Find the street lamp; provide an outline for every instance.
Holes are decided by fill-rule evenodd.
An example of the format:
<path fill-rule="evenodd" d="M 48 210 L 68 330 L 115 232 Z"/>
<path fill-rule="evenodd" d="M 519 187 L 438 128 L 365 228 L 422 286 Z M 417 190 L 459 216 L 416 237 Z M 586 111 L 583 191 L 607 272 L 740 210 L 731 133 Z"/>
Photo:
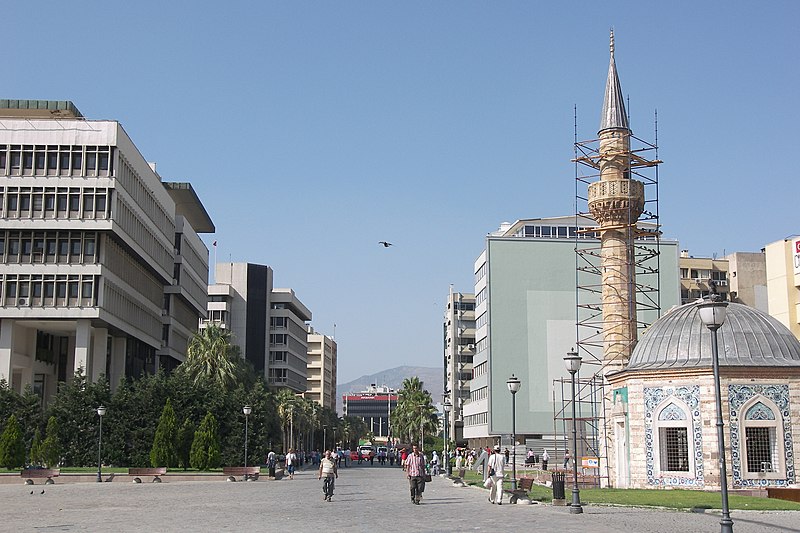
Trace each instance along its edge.
<path fill-rule="evenodd" d="M 98 463 L 97 482 L 102 482 L 101 465 L 101 456 L 102 434 L 102 423 L 103 417 L 106 413 L 107 410 L 105 406 L 101 405 L 96 409 L 96 411 L 99 417 L 99 426 L 98 449 Z"/>
<path fill-rule="evenodd" d="M 323 449 L 321 450 L 323 454 L 327 449 L 327 425 L 323 425 Z"/>
<path fill-rule="evenodd" d="M 576 406 L 575 375 L 580 370 L 582 359 L 575 351 L 569 351 L 564 359 L 566 367 L 571 376 L 572 415 L 573 464 L 573 478 L 572 501 L 570 508 L 570 514 L 581 514 L 583 511 L 580 499 L 578 483 L 578 466 L 577 431 Z"/>
<path fill-rule="evenodd" d="M 252 407 L 249 405 L 245 405 L 243 408 L 243 413 L 245 416 L 245 431 L 244 454 L 244 464 L 245 470 L 247 466 L 248 450 L 248 418 L 252 411 Z M 247 474 L 245 474 L 244 479 L 247 480 L 248 478 Z"/>
<path fill-rule="evenodd" d="M 513 374 L 506 382 L 507 386 L 512 395 L 512 449 L 513 453 L 512 462 L 512 468 L 511 491 L 517 491 L 516 466 L 516 419 L 515 406 L 516 402 L 515 397 L 521 386 L 520 380 Z"/>
<path fill-rule="evenodd" d="M 716 291 L 716 287 L 712 285 L 712 292 L 708 299 L 697 306 L 701 321 L 711 332 L 711 340 L 716 410 L 716 420 L 722 504 L 722 517 L 720 521 L 720 532 L 727 533 L 733 531 L 733 522 L 729 514 L 725 451 L 720 379 L 719 370 L 719 360 L 717 336 L 717 330 L 725 323 L 727 302 L 722 301 Z"/>
<path fill-rule="evenodd" d="M 448 476 L 452 476 L 452 465 L 451 465 L 449 452 L 448 433 L 449 425 L 448 416 L 452 408 L 452 404 L 450 402 L 448 398 L 445 398 L 443 405 L 443 409 L 445 414 L 445 429 L 444 434 L 445 438 L 444 445 L 444 452 L 446 464 L 446 472 Z"/>

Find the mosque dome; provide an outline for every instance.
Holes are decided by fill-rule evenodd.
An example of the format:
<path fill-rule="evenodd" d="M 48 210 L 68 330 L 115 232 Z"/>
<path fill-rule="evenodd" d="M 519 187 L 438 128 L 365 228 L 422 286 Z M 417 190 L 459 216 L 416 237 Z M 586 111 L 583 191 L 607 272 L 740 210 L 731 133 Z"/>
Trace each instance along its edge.
<path fill-rule="evenodd" d="M 800 343 L 790 330 L 774 318 L 754 308 L 742 304 L 728 303 L 726 321 L 718 331 L 719 366 L 778 367 L 800 367 Z M 712 366 L 711 333 L 701 321 L 697 306 L 703 301 L 698 301 L 674 308 L 653 323 L 644 333 L 633 351 L 627 369 L 634 370 L 674 369 Z"/>

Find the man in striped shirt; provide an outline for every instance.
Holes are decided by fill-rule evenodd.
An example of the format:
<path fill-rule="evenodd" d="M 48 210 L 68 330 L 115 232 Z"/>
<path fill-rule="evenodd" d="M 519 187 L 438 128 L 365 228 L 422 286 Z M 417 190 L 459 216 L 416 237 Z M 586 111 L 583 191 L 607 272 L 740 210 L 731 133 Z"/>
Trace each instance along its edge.
<path fill-rule="evenodd" d="M 411 500 L 413 504 L 419 505 L 421 497 L 422 485 L 424 483 L 425 467 L 425 461 L 415 444 L 412 449 L 412 453 L 408 455 L 403 465 L 409 481 L 411 496 Z"/>

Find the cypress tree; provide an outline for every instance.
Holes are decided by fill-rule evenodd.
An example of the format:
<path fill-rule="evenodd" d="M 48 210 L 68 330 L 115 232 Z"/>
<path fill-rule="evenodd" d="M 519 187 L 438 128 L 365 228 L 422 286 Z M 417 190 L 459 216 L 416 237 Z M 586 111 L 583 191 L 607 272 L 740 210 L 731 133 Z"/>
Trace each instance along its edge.
<path fill-rule="evenodd" d="M 40 429 L 36 429 L 31 445 L 30 449 L 29 464 L 32 466 L 41 466 L 43 462 L 42 457 L 42 447 L 41 434 L 39 430 Z"/>
<path fill-rule="evenodd" d="M 24 466 L 25 460 L 25 448 L 22 433 L 16 418 L 13 413 L 8 419 L 4 430 L 0 439 L 0 465 L 10 469 L 16 468 Z"/>
<path fill-rule="evenodd" d="M 57 467 L 60 461 L 61 452 L 58 435 L 58 423 L 55 416 L 50 416 L 47 424 L 44 441 L 42 442 L 40 454 L 43 464 L 49 468 L 53 468 Z"/>
<path fill-rule="evenodd" d="M 155 433 L 153 445 L 150 454 L 150 458 L 151 466 L 156 467 L 164 466 L 171 467 L 177 466 L 177 432 L 175 414 L 169 398 L 168 398 L 164 407 Z"/>
<path fill-rule="evenodd" d="M 208 412 L 197 430 L 191 447 L 190 456 L 190 463 L 193 468 L 200 470 L 205 470 L 218 467 L 221 461 L 221 456 L 217 422 L 214 416 Z"/>
<path fill-rule="evenodd" d="M 189 418 L 186 418 L 178 433 L 178 460 L 179 466 L 186 470 L 190 467 L 190 457 L 195 431 L 195 427 Z"/>

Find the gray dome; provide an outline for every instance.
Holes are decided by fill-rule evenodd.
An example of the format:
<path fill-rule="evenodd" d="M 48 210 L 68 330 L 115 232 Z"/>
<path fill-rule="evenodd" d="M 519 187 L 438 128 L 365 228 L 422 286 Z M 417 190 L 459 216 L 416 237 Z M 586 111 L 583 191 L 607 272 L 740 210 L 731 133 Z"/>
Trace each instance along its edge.
<path fill-rule="evenodd" d="M 719 366 L 748 366 L 791 367 L 800 366 L 800 343 L 788 329 L 776 319 L 754 308 L 741 304 L 729 303 L 725 322 L 718 331 Z M 644 333 L 633 351 L 627 368 L 631 370 L 670 369 L 712 366 L 711 333 L 703 324 L 698 313 L 698 305 L 701 300 L 675 308 L 654 322 Z"/>

